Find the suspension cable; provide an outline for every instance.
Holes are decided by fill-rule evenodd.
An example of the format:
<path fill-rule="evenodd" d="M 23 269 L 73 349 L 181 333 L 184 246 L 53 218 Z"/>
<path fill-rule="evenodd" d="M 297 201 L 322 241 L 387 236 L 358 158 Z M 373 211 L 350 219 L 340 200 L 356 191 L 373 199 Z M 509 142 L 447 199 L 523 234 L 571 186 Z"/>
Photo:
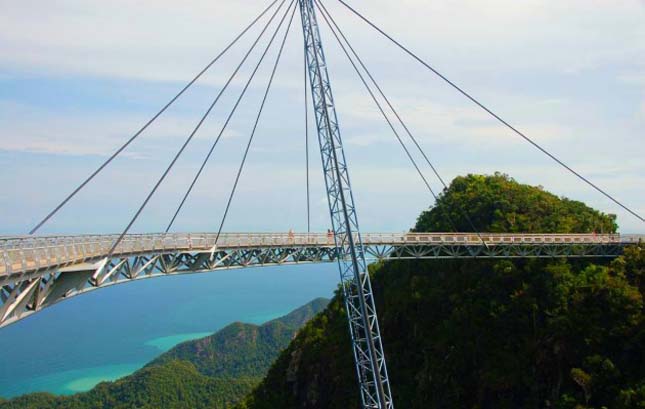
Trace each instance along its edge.
<path fill-rule="evenodd" d="M 178 99 L 187 90 L 207 71 L 243 36 L 279 1 L 275 0 L 258 16 L 226 47 L 212 60 L 177 94 L 140 129 L 124 144 L 115 152 L 71 193 L 60 203 L 43 219 L 29 232 L 30 236 L 36 232 L 52 217 L 63 207 L 123 151 Z"/>
<path fill-rule="evenodd" d="M 272 38 L 265 49 L 264 52 L 247 82 L 220 131 L 217 137 L 211 146 L 201 165 L 188 188 L 165 230 L 167 234 L 172 227 L 196 184 L 204 170 L 213 153 L 229 124 L 258 70 L 273 40 Z M 271 17 L 273 18 L 284 4 L 286 0 L 283 0 L 275 14 Z M 251 48 L 245 58 L 250 54 Z M 240 64 L 236 73 L 242 65 Z M 232 76 L 229 80 L 230 82 L 233 78 Z M 258 43 L 256 42 L 254 46 Z"/>
<path fill-rule="evenodd" d="M 286 0 L 283 0 L 279 7 L 275 11 L 257 38 L 225 85 L 220 91 L 189 136 L 174 157 L 166 169 L 139 208 L 119 237 L 112 246 L 109 252 L 110 257 L 114 251 L 129 231 L 151 199 L 172 169 L 179 158 L 209 115 L 227 87 L 231 83 L 235 76 L 264 34 L 273 21 L 275 17 L 281 9 Z"/>
<path fill-rule="evenodd" d="M 304 94 L 305 128 L 305 151 L 306 173 L 306 188 L 307 222 L 307 232 L 311 234 L 310 202 L 310 177 L 309 154 L 309 130 L 308 89 L 308 77 L 307 54 L 306 45 L 305 43 L 304 54 Z"/>
<path fill-rule="evenodd" d="M 384 110 L 381 104 L 362 74 L 347 50 L 333 27 L 320 7 L 318 7 L 325 21 L 336 39 L 342 50 L 362 82 L 380 112 L 396 137 L 401 146 L 425 185 L 436 201 L 438 201 L 438 196 L 432 188 L 427 179 L 419 167 L 416 161 L 402 139 L 397 130 Z M 453 231 L 457 232 L 458 230 L 450 215 L 446 211 L 445 215 L 452 226 Z M 314 3 L 318 6 L 317 2 Z"/>
<path fill-rule="evenodd" d="M 625 205 L 601 188 L 576 171 L 553 154 L 552 154 L 536 142 L 503 119 L 482 103 L 449 79 L 391 36 L 349 5 L 343 0 L 337 0 L 362 20 L 405 52 L 440 78 L 445 82 L 509 129 L 557 163 L 581 180 L 625 210 L 643 222 L 645 222 L 645 218 L 641 216 L 635 211 Z"/>
<path fill-rule="evenodd" d="M 331 14 L 321 1 L 316 0 L 317 6 L 322 10 L 323 16 L 326 15 L 332 23 L 352 53 L 372 82 L 399 122 L 402 126 L 437 178 L 446 190 L 449 188 L 433 164 L 412 133 L 409 128 L 384 92 L 378 83 L 347 38 Z M 479 231 L 468 214 L 458 202 L 457 204 L 458 210 L 463 214 L 467 222 L 483 243 L 484 241 Z"/>
<path fill-rule="evenodd" d="M 265 93 L 248 142 L 232 189 L 219 227 L 215 241 L 215 245 L 217 245 L 220 236 L 230 208 L 233 199 L 250 149 L 252 143 L 265 105 L 284 49 L 286 41 L 288 37 L 297 8 L 297 4 L 295 0 L 291 3 L 294 5 L 292 13 L 279 50 L 276 59 Z M 282 20 L 280 23 L 280 27 L 286 18 L 286 13 Z"/>

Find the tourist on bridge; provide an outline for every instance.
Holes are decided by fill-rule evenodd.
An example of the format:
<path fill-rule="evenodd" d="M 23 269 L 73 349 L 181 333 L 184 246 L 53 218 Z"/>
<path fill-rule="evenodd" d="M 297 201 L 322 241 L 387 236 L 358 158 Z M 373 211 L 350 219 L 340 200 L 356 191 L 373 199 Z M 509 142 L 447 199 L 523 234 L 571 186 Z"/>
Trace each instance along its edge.
<path fill-rule="evenodd" d="M 327 232 L 327 242 L 328 244 L 332 244 L 333 242 L 334 234 L 332 230 L 330 229 L 328 229 Z"/>

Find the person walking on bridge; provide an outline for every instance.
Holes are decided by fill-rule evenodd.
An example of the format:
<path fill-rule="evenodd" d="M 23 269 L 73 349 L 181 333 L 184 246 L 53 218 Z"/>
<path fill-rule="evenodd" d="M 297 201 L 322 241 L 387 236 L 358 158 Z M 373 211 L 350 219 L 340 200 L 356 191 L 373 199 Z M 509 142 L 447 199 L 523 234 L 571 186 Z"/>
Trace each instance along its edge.
<path fill-rule="evenodd" d="M 331 229 L 328 229 L 327 232 L 327 244 L 333 244 L 334 233 L 333 232 Z"/>

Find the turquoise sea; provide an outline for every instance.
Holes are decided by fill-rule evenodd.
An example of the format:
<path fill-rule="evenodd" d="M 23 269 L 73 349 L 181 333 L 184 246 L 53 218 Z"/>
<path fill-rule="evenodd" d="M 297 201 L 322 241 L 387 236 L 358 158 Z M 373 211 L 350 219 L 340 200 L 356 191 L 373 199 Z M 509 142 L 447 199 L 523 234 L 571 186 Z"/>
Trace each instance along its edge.
<path fill-rule="evenodd" d="M 224 271 L 201 274 L 160 278 L 119 285 L 82 295 L 63 302 L 8 327 L 0 329 L 0 396 L 7 398 L 30 392 L 43 391 L 59 394 L 71 394 L 90 389 L 100 381 L 111 380 L 130 374 L 161 353 L 184 341 L 203 337 L 235 321 L 261 323 L 285 314 L 317 297 L 331 297 L 338 283 L 338 272 L 335 264 L 254 268 Z"/>

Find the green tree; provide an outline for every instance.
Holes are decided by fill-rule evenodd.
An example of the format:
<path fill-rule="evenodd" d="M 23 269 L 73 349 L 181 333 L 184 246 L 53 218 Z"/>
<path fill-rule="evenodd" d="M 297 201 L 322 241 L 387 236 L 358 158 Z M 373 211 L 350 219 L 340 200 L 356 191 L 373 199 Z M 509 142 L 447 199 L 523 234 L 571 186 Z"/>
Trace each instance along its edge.
<path fill-rule="evenodd" d="M 419 232 L 440 231 L 453 231 L 472 232 L 474 227 L 477 231 L 508 233 L 518 232 L 531 233 L 590 233 L 594 231 L 601 233 L 615 233 L 617 228 L 616 216 L 604 214 L 593 209 L 581 202 L 558 197 L 540 188 L 518 183 L 507 175 L 497 173 L 493 175 L 470 175 L 455 178 L 450 185 L 440 196 L 434 207 L 419 216 L 414 230 Z"/>

